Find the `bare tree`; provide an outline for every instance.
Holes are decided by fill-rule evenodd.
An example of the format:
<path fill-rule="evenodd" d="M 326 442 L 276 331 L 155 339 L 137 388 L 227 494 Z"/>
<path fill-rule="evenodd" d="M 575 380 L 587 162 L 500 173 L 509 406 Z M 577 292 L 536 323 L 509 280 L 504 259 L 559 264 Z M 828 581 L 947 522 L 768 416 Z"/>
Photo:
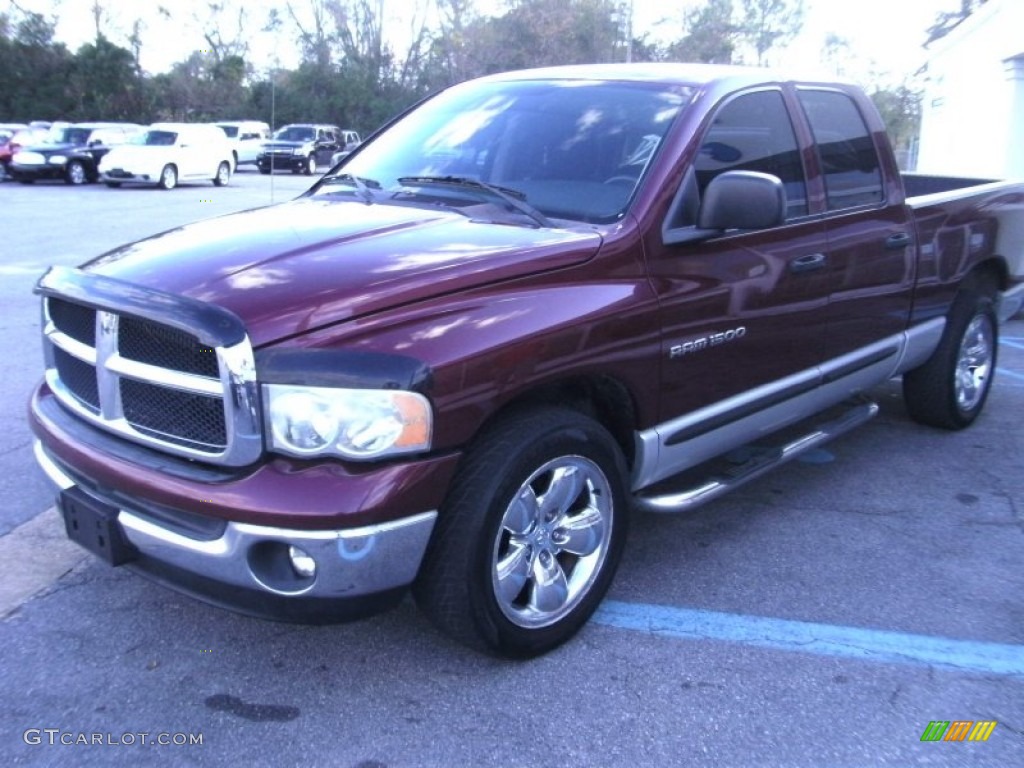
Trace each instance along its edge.
<path fill-rule="evenodd" d="M 757 66 L 767 65 L 767 55 L 770 49 L 793 39 L 799 32 L 803 26 L 804 6 L 803 0 L 743 0 L 743 17 L 740 29 L 741 37 L 746 40 L 755 52 Z"/>
<path fill-rule="evenodd" d="M 208 2 L 204 12 L 196 13 L 194 19 L 200 30 L 214 61 L 220 63 L 231 57 L 245 58 L 249 51 L 247 28 L 248 18 L 245 4 L 236 3 L 231 0 L 222 0 L 218 2 Z"/>
<path fill-rule="evenodd" d="M 848 39 L 831 31 L 826 36 L 822 51 L 822 61 L 840 77 L 845 75 L 845 62 L 851 57 L 851 47 Z"/>

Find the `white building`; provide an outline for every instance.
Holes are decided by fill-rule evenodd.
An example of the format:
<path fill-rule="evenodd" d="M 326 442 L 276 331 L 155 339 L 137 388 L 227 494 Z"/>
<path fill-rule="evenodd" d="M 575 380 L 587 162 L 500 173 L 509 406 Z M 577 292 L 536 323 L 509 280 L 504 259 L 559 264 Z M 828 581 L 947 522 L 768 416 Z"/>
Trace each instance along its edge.
<path fill-rule="evenodd" d="M 927 173 L 988 178 L 1024 178 L 1024 0 L 987 0 L 943 37 L 927 46 L 926 82 L 922 104 L 922 119 L 917 170 Z"/>

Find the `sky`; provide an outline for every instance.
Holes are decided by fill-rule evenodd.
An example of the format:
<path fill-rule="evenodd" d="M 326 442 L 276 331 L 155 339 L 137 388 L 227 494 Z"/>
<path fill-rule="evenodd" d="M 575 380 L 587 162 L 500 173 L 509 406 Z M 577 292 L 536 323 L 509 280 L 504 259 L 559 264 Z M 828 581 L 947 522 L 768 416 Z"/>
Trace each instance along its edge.
<path fill-rule="evenodd" d="M 802 34 L 781 52 L 773 52 L 771 64 L 793 69 L 819 69 L 824 39 L 831 32 L 848 39 L 851 53 L 841 74 L 866 84 L 897 85 L 923 65 L 925 32 L 939 12 L 958 9 L 961 0 L 805 0 L 806 15 Z M 108 15 L 103 24 L 105 34 L 116 43 L 126 46 L 134 19 L 143 19 L 141 58 L 143 68 L 150 73 L 163 71 L 205 45 L 194 16 L 201 14 L 210 0 L 159 0 L 153 2 L 134 0 L 99 0 Z M 58 17 L 57 36 L 73 50 L 93 38 L 92 0 L 16 0 L 19 7 Z M 281 31 L 275 40 L 258 32 L 272 4 L 283 9 L 284 1 L 251 0 L 248 4 L 252 58 L 257 68 L 275 66 L 295 66 L 295 38 L 289 31 Z M 633 0 L 634 35 L 649 34 L 652 39 L 672 40 L 678 38 L 685 10 L 701 3 L 697 0 Z M 385 33 L 401 48 L 401 41 L 408 38 L 409 20 L 416 0 L 383 0 L 386 18 Z M 501 9 L 502 0 L 477 0 L 478 8 Z M 164 18 L 155 10 L 162 4 L 171 11 L 172 19 Z M 297 9 L 308 5 L 307 0 L 292 0 Z"/>

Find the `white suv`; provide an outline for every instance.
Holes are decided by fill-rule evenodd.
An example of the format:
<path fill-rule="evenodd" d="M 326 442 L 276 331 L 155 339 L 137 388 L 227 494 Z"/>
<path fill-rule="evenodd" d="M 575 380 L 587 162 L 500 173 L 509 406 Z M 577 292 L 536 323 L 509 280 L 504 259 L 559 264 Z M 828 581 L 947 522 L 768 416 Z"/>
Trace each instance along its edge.
<path fill-rule="evenodd" d="M 270 132 L 267 123 L 255 121 L 222 121 L 215 124 L 223 131 L 233 146 L 235 167 L 245 164 L 255 164 L 257 154 L 262 144 L 268 139 Z"/>
<path fill-rule="evenodd" d="M 168 190 L 174 188 L 180 181 L 207 180 L 220 187 L 228 183 L 234 164 L 231 144 L 221 129 L 211 124 L 155 123 L 128 143 L 114 148 L 101 159 L 99 166 L 100 177 L 108 187 L 118 187 L 125 183 L 152 184 Z"/>

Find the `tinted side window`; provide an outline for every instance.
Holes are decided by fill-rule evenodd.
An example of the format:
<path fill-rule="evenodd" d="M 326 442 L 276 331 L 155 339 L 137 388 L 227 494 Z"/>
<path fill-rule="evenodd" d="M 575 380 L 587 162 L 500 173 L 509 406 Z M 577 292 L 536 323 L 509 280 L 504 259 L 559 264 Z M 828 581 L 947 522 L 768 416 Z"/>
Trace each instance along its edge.
<path fill-rule="evenodd" d="M 881 203 L 885 200 L 877 152 L 864 120 L 852 99 L 844 93 L 831 91 L 801 90 L 799 96 L 814 135 L 823 171 L 829 210 Z"/>
<path fill-rule="evenodd" d="M 735 170 L 755 171 L 775 175 L 783 181 L 787 198 L 787 219 L 808 214 L 805 177 L 798 146 L 788 112 L 780 92 L 769 90 L 742 95 L 721 108 L 704 138 L 694 167 L 697 185 L 701 196 L 712 179 L 723 172 Z"/>

